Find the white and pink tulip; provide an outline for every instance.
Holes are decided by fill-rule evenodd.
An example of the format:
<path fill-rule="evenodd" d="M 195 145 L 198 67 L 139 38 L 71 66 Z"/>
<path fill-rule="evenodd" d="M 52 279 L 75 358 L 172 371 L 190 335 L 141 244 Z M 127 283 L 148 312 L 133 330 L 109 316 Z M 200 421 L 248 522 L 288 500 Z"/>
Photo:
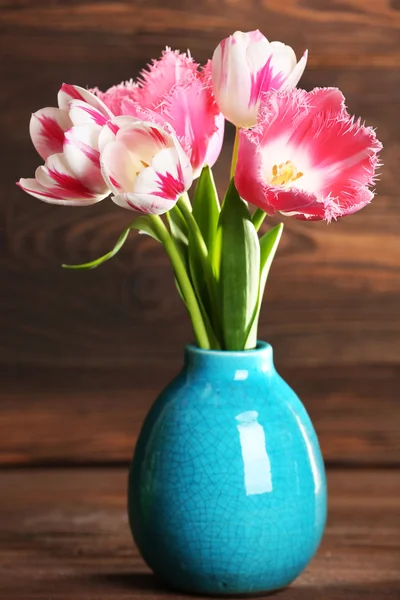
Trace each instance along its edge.
<path fill-rule="evenodd" d="M 23 178 L 17 183 L 24 191 L 48 203 L 71 205 L 83 205 L 92 204 L 105 198 L 110 192 L 101 175 L 98 142 L 100 131 L 104 125 L 113 115 L 100 99 L 85 89 L 73 85 L 63 84 L 58 95 L 59 108 L 50 107 L 42 109 L 32 115 L 30 123 L 30 133 L 33 144 L 45 163 L 36 170 L 34 178 Z"/>
<path fill-rule="evenodd" d="M 336 88 L 316 89 L 310 92 L 299 89 L 266 95 L 261 106 L 257 126 L 250 130 L 241 129 L 240 133 L 238 158 L 235 176 L 235 184 L 238 191 L 245 200 L 259 207 L 271 215 L 278 211 L 285 215 L 306 220 L 330 220 L 357 212 L 372 200 L 374 193 L 369 187 L 374 183 L 376 169 L 379 163 L 377 156 L 382 147 L 371 127 L 366 127 L 349 115 L 346 109 L 343 94 Z"/>
<path fill-rule="evenodd" d="M 298 63 L 293 48 L 280 42 L 270 42 L 259 30 L 245 33 L 238 31 L 221 42 L 215 50 L 212 61 L 212 78 L 214 95 L 219 108 L 227 120 L 231 122 L 238 127 L 251 127 L 256 124 L 258 111 L 263 93 L 273 90 L 277 91 L 294 88 L 300 80 L 307 63 L 307 50 Z"/>
<path fill-rule="evenodd" d="M 128 209 L 151 214 L 162 214 L 172 209 L 178 199 L 192 184 L 193 172 L 189 159 L 173 133 L 169 133 L 156 125 L 139 121 L 128 117 L 117 117 L 104 127 L 99 142 L 101 150 L 101 165 L 103 177 L 114 194 L 112 200 L 118 205 Z"/>

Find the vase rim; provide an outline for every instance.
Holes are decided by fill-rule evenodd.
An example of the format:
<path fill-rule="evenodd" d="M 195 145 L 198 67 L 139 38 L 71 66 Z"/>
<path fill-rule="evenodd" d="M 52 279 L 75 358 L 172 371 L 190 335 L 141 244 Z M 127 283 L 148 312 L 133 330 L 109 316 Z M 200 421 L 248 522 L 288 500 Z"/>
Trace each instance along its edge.
<path fill-rule="evenodd" d="M 228 357 L 240 357 L 257 356 L 266 352 L 271 352 L 272 346 L 268 343 L 261 340 L 257 340 L 257 344 L 255 348 L 246 350 L 224 350 L 204 349 L 200 348 L 193 344 L 189 344 L 185 346 L 185 350 L 190 354 L 203 355 L 209 357 L 213 356 Z"/>

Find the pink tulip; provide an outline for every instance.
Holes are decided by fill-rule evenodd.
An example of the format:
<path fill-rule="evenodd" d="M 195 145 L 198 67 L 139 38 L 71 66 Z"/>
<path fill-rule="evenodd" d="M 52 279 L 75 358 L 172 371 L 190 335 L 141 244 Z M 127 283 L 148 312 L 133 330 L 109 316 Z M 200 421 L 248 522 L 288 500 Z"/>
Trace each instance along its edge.
<path fill-rule="evenodd" d="M 35 148 L 45 161 L 45 165 L 37 168 L 34 178 L 22 179 L 17 183 L 24 191 L 46 202 L 59 204 L 80 205 L 92 204 L 105 198 L 110 193 L 101 175 L 98 145 L 98 137 L 103 126 L 113 115 L 98 97 L 84 89 L 73 85 L 63 84 L 58 95 L 59 108 L 44 108 L 33 114 L 30 123 L 30 134 Z"/>
<path fill-rule="evenodd" d="M 295 87 L 303 74 L 307 61 L 307 50 L 298 63 L 294 52 L 292 48 L 280 42 L 269 42 L 257 29 L 255 31 L 245 33 L 238 31 L 228 38 L 224 39 L 215 50 L 212 61 L 212 75 L 214 94 L 218 105 L 225 118 L 238 127 L 251 127 L 256 124 L 258 111 L 263 93 L 273 90 L 289 89 Z"/>
<path fill-rule="evenodd" d="M 109 187 L 115 194 L 111 199 L 118 205 L 128 209 L 151 214 L 162 214 L 170 210 L 179 198 L 191 185 L 193 178 L 192 168 L 189 161 L 174 134 L 170 133 L 153 124 L 141 122 L 129 117 L 116 117 L 104 127 L 99 139 L 102 173 Z"/>
<path fill-rule="evenodd" d="M 195 177 L 199 176 L 203 165 L 213 166 L 221 151 L 224 132 L 224 119 L 217 106 L 212 92 L 211 69 L 210 63 L 201 70 L 199 64 L 194 62 L 191 56 L 167 49 L 158 60 L 154 61 L 147 70 L 143 70 L 137 84 L 130 81 L 111 88 L 105 93 L 96 91 L 99 97 L 116 115 L 128 115 L 163 126 L 166 123 L 172 126 L 181 145 L 190 159 Z"/>
<path fill-rule="evenodd" d="M 261 208 L 271 215 L 278 211 L 285 215 L 307 220 L 327 220 L 354 213 L 370 202 L 375 194 L 367 187 L 373 183 L 378 162 L 377 154 L 382 147 L 372 128 L 363 126 L 347 113 L 342 93 L 336 88 L 315 89 L 310 92 L 298 89 L 284 92 L 266 94 L 261 107 L 257 126 L 251 130 L 240 130 L 239 152 L 235 178 L 235 184 L 240 195 L 249 202 Z"/>

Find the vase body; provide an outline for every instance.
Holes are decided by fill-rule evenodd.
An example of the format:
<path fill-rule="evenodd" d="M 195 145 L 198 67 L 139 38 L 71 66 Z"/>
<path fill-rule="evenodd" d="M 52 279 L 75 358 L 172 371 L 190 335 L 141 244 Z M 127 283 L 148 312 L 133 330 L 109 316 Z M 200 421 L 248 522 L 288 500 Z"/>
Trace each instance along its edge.
<path fill-rule="evenodd" d="M 240 352 L 207 351 L 187 346 L 183 370 L 157 399 L 146 419 L 138 441 L 129 477 L 128 505 L 130 525 L 134 539 L 144 559 L 158 577 L 173 588 L 192 593 L 232 595 L 271 591 L 286 586 L 300 574 L 315 553 L 323 533 L 326 516 L 326 487 L 324 467 L 316 435 L 305 409 L 297 396 L 274 369 L 271 345 L 260 342 L 255 350 Z"/>

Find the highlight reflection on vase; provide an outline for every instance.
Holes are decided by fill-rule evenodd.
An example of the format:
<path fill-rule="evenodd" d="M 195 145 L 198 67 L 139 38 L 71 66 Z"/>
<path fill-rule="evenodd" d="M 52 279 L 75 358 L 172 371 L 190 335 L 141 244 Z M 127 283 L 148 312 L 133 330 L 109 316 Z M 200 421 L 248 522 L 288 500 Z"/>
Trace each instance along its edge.
<path fill-rule="evenodd" d="M 268 493 L 272 491 L 271 464 L 267 452 L 264 428 L 257 421 L 258 415 L 258 411 L 246 411 L 236 416 L 236 420 L 240 423 L 237 426 L 239 434 L 244 467 L 244 484 L 247 495 Z"/>

